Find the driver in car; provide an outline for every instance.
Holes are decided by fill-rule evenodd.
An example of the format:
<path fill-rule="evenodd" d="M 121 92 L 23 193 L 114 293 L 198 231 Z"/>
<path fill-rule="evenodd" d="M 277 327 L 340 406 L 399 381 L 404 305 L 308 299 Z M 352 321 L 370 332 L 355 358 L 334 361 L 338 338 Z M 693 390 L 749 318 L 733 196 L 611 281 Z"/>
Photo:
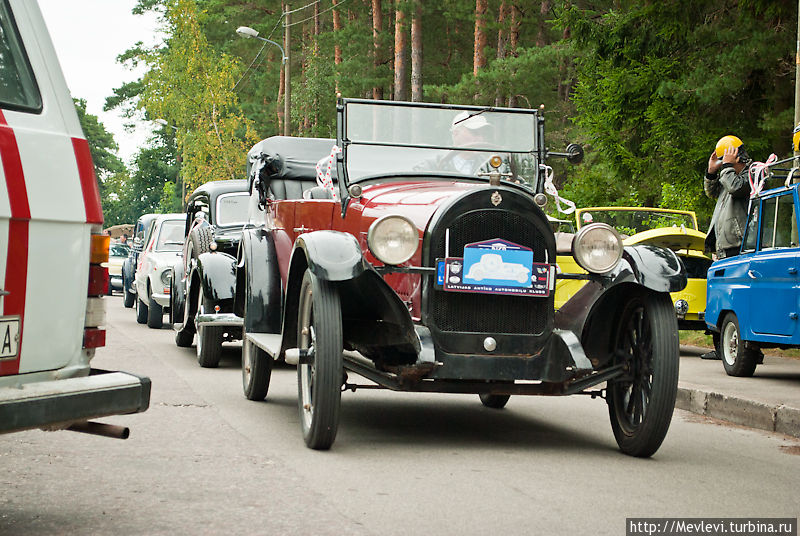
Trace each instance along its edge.
<path fill-rule="evenodd" d="M 472 147 L 484 145 L 493 138 L 493 128 L 483 115 L 474 115 L 470 116 L 468 112 L 464 111 L 456 115 L 452 121 L 450 130 L 454 145 L 462 147 Z M 447 164 L 456 171 L 468 175 L 474 175 L 485 162 L 487 158 L 485 153 L 468 151 L 458 151 L 442 159 L 441 164 Z"/>

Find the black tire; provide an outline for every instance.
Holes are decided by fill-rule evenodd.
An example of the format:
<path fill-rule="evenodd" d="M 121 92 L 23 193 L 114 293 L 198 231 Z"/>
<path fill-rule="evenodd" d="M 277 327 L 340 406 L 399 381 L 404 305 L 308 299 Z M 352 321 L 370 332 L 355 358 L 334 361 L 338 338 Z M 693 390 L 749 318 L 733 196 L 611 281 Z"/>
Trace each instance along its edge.
<path fill-rule="evenodd" d="M 225 327 L 209 325 L 198 326 L 197 331 L 197 336 L 196 349 L 198 364 L 204 368 L 214 368 L 218 367 L 222 352 L 222 345 Z"/>
<path fill-rule="evenodd" d="M 657 451 L 667 433 L 673 413 L 677 391 L 679 359 L 679 343 L 677 322 L 669 294 L 653 293 L 632 298 L 623 308 L 614 338 L 614 352 L 617 362 L 625 362 L 628 368 L 624 376 L 608 382 L 607 399 L 613 433 L 621 451 L 632 456 L 648 457 Z"/>
<path fill-rule="evenodd" d="M 731 376 L 742 377 L 749 377 L 753 375 L 761 356 L 760 352 L 746 347 L 746 342 L 742 339 L 737 317 L 733 312 L 728 312 L 724 318 L 721 326 L 718 356 L 722 361 L 726 373 Z"/>
<path fill-rule="evenodd" d="M 222 345 L 226 328 L 222 326 L 204 325 L 206 326 L 197 326 L 196 350 L 198 363 L 201 367 L 208 368 L 216 368 L 219 364 L 222 352 Z M 208 300 L 203 298 L 203 306 L 198 313 L 213 309 L 213 304 Z M 202 288 L 200 292 L 202 295 Z"/>
<path fill-rule="evenodd" d="M 182 330 L 175 333 L 175 342 L 178 347 L 191 347 L 195 335 L 187 330 Z"/>
<path fill-rule="evenodd" d="M 156 329 L 161 329 L 163 325 L 163 307 L 154 300 L 150 294 L 149 297 L 149 303 L 147 315 L 147 324 L 149 328 Z"/>
<path fill-rule="evenodd" d="M 306 271 L 300 290 L 298 313 L 298 331 L 297 340 L 298 348 L 307 350 L 313 346 L 313 353 L 310 364 L 301 364 L 297 366 L 298 386 L 298 404 L 301 426 L 306 446 L 318 450 L 328 450 L 334 442 L 338 428 L 343 374 L 343 364 L 342 360 L 343 344 L 341 308 L 338 290 L 332 283 L 318 279 L 310 271 Z"/>
<path fill-rule="evenodd" d="M 213 241 L 213 235 L 212 230 L 208 225 L 203 225 L 194 228 L 190 234 L 190 239 L 192 243 L 192 254 L 195 258 L 201 254 L 211 251 L 210 245 Z"/>
<path fill-rule="evenodd" d="M 142 324 L 146 324 L 148 319 L 148 307 L 137 295 L 136 302 L 136 307 L 137 323 Z"/>
<path fill-rule="evenodd" d="M 263 400 L 267 395 L 270 383 L 273 360 L 266 352 L 251 342 L 247 340 L 246 331 L 243 327 L 242 340 L 242 377 L 244 394 L 247 399 L 257 401 Z"/>
<path fill-rule="evenodd" d="M 135 303 L 136 297 L 130 290 L 131 283 L 124 278 L 123 279 L 123 295 L 124 299 L 123 304 L 125 308 L 133 308 Z"/>
<path fill-rule="evenodd" d="M 482 404 L 486 407 L 494 409 L 501 409 L 505 407 L 510 398 L 510 395 L 484 394 L 480 394 L 479 396 Z"/>

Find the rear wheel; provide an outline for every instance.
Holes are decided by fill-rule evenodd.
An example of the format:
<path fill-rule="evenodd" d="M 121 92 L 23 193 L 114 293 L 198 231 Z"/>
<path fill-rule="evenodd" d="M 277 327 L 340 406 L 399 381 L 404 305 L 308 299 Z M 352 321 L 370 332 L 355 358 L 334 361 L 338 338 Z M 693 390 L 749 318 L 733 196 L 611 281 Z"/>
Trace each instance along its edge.
<path fill-rule="evenodd" d="M 163 307 L 154 300 L 151 293 L 149 293 L 149 303 L 147 315 L 147 326 L 154 329 L 160 329 L 163 325 Z"/>
<path fill-rule="evenodd" d="M 225 328 L 224 326 L 205 325 L 197 325 L 197 336 L 196 349 L 198 362 L 202 368 L 214 368 L 218 366 L 221 357 Z M 213 307 L 210 302 L 204 299 L 203 306 L 199 313 L 212 309 Z"/>
<path fill-rule="evenodd" d="M 137 323 L 143 324 L 147 323 L 148 317 L 148 307 L 137 295 L 136 302 L 136 307 Z"/>
<path fill-rule="evenodd" d="M 669 428 L 676 398 L 678 378 L 679 348 L 677 322 L 668 294 L 652 294 L 632 298 L 622 312 L 614 340 L 616 362 L 626 364 L 625 375 L 608 382 L 607 399 L 613 432 L 620 449 L 627 454 L 639 457 L 649 457 L 659 448 Z"/>
<path fill-rule="evenodd" d="M 308 364 L 300 364 L 297 369 L 299 413 L 304 439 L 307 446 L 313 449 L 324 450 L 330 448 L 335 439 L 338 427 L 343 373 L 342 353 L 343 349 L 342 323 L 340 301 L 337 288 L 329 282 L 319 279 L 307 270 L 301 285 L 298 312 L 298 331 L 297 340 L 298 348 L 309 352 Z"/>
<path fill-rule="evenodd" d="M 723 363 L 724 368 L 727 374 L 731 376 L 744 377 L 749 377 L 753 375 L 761 354 L 757 351 L 746 347 L 746 343 L 742 339 L 737 317 L 733 312 L 729 312 L 725 317 L 721 327 L 719 356 Z"/>
<path fill-rule="evenodd" d="M 195 335 L 187 330 L 176 331 L 175 338 L 175 342 L 178 347 L 190 347 L 192 344 Z"/>
<path fill-rule="evenodd" d="M 505 407 L 510 398 L 510 395 L 484 394 L 480 394 L 479 396 L 482 404 L 488 408 L 497 409 L 501 409 Z"/>

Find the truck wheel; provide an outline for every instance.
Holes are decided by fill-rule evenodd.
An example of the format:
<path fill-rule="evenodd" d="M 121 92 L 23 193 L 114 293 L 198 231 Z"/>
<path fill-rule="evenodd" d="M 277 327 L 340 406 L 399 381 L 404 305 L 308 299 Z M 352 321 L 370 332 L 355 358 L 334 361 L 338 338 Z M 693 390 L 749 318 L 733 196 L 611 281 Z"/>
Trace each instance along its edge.
<path fill-rule="evenodd" d="M 310 351 L 310 363 L 297 366 L 299 414 L 305 443 L 310 448 L 320 450 L 329 449 L 335 439 L 338 427 L 343 373 L 342 353 L 343 349 L 341 306 L 337 288 L 330 283 L 319 279 L 307 270 L 302 282 L 299 296 L 297 345 L 299 349 Z"/>
<path fill-rule="evenodd" d="M 136 302 L 136 307 L 137 323 L 143 324 L 147 323 L 148 317 L 148 307 L 137 295 Z"/>
<path fill-rule="evenodd" d="M 269 387 L 273 360 L 267 353 L 252 342 L 247 340 L 246 331 L 243 327 L 242 338 L 242 371 L 243 389 L 245 397 L 250 400 L 258 401 L 262 400 L 266 397 Z"/>
<path fill-rule="evenodd" d="M 486 407 L 494 409 L 501 409 L 505 407 L 510 398 L 510 395 L 484 394 L 480 394 L 479 396 L 482 404 Z"/>
<path fill-rule="evenodd" d="M 149 303 L 147 314 L 147 324 L 149 328 L 160 329 L 163 325 L 163 307 L 153 299 L 151 294 L 149 294 Z"/>
<path fill-rule="evenodd" d="M 649 457 L 659 448 L 669 428 L 677 393 L 679 354 L 679 343 L 676 317 L 668 294 L 653 293 L 631 299 L 622 312 L 614 339 L 614 352 L 617 362 L 626 364 L 626 375 L 608 382 L 607 399 L 612 428 L 619 447 L 624 453 L 639 457 Z"/>
<path fill-rule="evenodd" d="M 731 376 L 744 377 L 749 377 L 753 375 L 760 357 L 759 352 L 746 347 L 745 343 L 742 339 L 737 317 L 733 312 L 729 312 L 725 317 L 721 326 L 720 343 L 720 347 L 721 353 L 717 356 L 721 358 L 726 373 Z"/>

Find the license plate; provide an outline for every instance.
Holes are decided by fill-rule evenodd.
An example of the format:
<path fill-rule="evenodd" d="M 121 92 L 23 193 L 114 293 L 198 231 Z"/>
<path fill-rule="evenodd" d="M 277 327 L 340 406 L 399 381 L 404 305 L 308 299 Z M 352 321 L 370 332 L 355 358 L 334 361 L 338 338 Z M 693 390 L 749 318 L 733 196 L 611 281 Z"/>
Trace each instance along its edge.
<path fill-rule="evenodd" d="M 466 244 L 463 257 L 451 257 L 437 260 L 437 283 L 444 291 L 543 297 L 549 296 L 554 278 L 553 267 L 547 264 L 533 262 L 533 253 L 531 249 L 500 239 L 493 239 L 488 241 Z"/>
<path fill-rule="evenodd" d="M 11 316 L 7 317 L 0 317 L 0 359 L 9 359 L 17 357 L 19 348 L 20 317 L 16 316 Z"/>

